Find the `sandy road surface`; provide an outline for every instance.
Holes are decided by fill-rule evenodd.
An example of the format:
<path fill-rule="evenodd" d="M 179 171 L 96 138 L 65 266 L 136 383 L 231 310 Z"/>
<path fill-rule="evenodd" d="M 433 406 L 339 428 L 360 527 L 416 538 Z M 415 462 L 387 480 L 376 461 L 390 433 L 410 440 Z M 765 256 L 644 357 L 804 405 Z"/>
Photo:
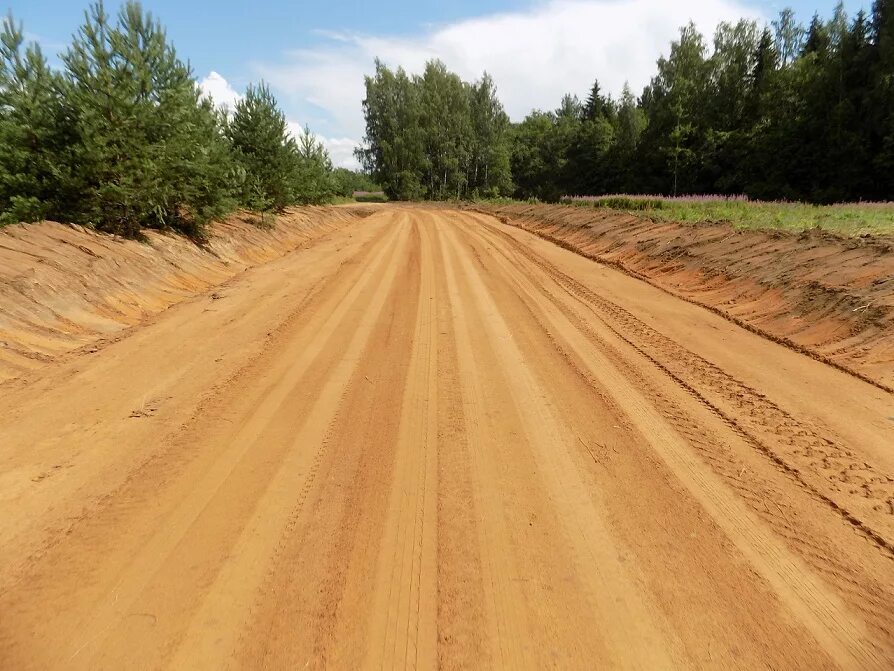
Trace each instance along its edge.
<path fill-rule="evenodd" d="M 644 668 L 891 669 L 894 654 L 894 396 L 747 332 L 706 311 L 480 214 L 389 208 L 274 262 L 251 270 L 215 291 L 177 305 L 110 346 L 0 386 L 0 668 Z"/>

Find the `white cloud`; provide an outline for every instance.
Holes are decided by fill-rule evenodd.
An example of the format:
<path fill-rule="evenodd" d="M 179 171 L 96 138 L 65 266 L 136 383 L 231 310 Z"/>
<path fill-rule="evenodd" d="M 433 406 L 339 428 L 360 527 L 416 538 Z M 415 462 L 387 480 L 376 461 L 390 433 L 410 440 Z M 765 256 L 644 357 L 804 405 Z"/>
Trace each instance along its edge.
<path fill-rule="evenodd" d="M 605 90 L 618 95 L 626 80 L 637 94 L 653 75 L 657 58 L 668 50 L 680 27 L 692 19 L 709 40 L 717 23 L 745 18 L 762 19 L 763 15 L 744 0 L 537 0 L 527 9 L 465 20 L 424 30 L 414 37 L 323 31 L 314 32 L 326 41 L 316 46 L 288 51 L 281 62 L 255 64 L 256 75 L 270 83 L 290 117 L 307 118 L 329 151 L 334 165 L 357 168 L 353 150 L 364 131 L 361 103 L 364 96 L 363 76 L 372 73 L 376 56 L 392 67 L 402 66 L 410 72 L 420 72 L 428 59 L 439 58 L 466 80 L 476 80 L 485 70 L 493 76 L 502 102 L 513 121 L 522 119 L 531 109 L 554 109 L 567 91 L 585 97 L 596 76 Z M 212 71 L 201 83 L 202 89 L 219 104 L 233 105 L 240 96 L 220 74 Z"/>
<path fill-rule="evenodd" d="M 217 106 L 224 107 L 232 111 L 234 106 L 242 97 L 223 76 L 215 71 L 212 71 L 198 83 L 204 95 L 212 99 Z M 359 144 L 357 140 L 345 137 L 339 138 L 331 138 L 317 135 L 326 148 L 335 167 L 344 167 L 352 169 L 359 169 L 359 164 L 353 154 L 353 150 Z M 288 121 L 289 132 L 297 138 L 304 128 L 304 124 L 297 121 Z"/>
<path fill-rule="evenodd" d="M 323 143 L 329 153 L 332 162 L 335 167 L 342 167 L 356 170 L 361 167 L 354 155 L 354 149 L 359 145 L 358 141 L 350 138 L 331 138 L 321 137 Z"/>
<path fill-rule="evenodd" d="M 616 94 L 627 80 L 638 93 L 655 71 L 655 62 L 677 36 L 679 27 L 691 20 L 708 36 L 720 21 L 762 17 L 758 11 L 736 0 L 547 0 L 525 10 L 460 21 L 430 30 L 414 38 L 350 33 L 317 33 L 330 40 L 311 49 L 288 51 L 283 63 L 258 64 L 258 73 L 273 85 L 288 103 L 304 110 L 302 116 L 317 108 L 328 113 L 327 133 L 356 138 L 364 133 L 361 105 L 364 96 L 363 75 L 372 73 L 375 56 L 393 67 L 401 65 L 410 72 L 420 72 L 426 60 L 437 57 L 468 81 L 478 78 L 485 69 L 494 77 L 501 100 L 512 118 L 518 121 L 533 108 L 550 109 L 557 107 L 563 94 L 570 91 L 584 97 L 597 75 L 604 89 Z"/>
<path fill-rule="evenodd" d="M 208 75 L 199 82 L 199 87 L 205 96 L 210 98 L 219 107 L 225 107 L 232 112 L 235 105 L 242 97 L 229 83 L 224 77 L 215 71 L 211 71 Z"/>

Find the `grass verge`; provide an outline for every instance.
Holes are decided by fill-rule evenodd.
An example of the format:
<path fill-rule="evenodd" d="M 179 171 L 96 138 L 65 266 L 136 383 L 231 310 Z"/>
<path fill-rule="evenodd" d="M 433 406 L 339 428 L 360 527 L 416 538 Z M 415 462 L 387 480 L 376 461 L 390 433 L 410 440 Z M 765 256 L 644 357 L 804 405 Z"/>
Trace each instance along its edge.
<path fill-rule="evenodd" d="M 831 205 L 815 205 L 803 203 L 750 201 L 743 199 L 704 196 L 671 198 L 627 196 L 565 198 L 562 202 L 570 205 L 644 214 L 655 220 L 694 223 L 729 223 L 738 228 L 746 229 L 783 230 L 796 232 L 817 228 L 848 236 L 894 234 L 894 202 L 882 203 L 847 203 Z"/>

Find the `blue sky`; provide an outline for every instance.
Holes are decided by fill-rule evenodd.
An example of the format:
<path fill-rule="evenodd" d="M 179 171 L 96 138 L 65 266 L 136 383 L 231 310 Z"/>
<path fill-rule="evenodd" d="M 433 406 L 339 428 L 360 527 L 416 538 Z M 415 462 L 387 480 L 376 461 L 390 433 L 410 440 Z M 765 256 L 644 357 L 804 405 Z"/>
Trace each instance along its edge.
<path fill-rule="evenodd" d="M 584 94 L 593 78 L 598 75 L 608 89 L 617 92 L 627 80 L 637 93 L 652 72 L 655 58 L 664 51 L 679 26 L 692 18 L 708 34 L 718 21 L 747 16 L 766 21 L 786 5 L 794 8 L 805 23 L 815 11 L 828 17 L 837 0 L 794 0 L 788 3 L 763 0 L 495 0 L 378 0 L 372 7 L 362 2 L 292 2 L 281 0 L 251 3 L 226 0 L 144 0 L 143 5 L 161 19 L 181 56 L 190 61 L 198 77 L 217 100 L 230 103 L 248 83 L 263 78 L 270 83 L 294 126 L 306 123 L 325 140 L 336 163 L 351 165 L 351 149 L 362 136 L 362 74 L 370 71 L 376 54 L 392 65 L 403 64 L 413 72 L 429 57 L 440 57 L 468 80 L 487 70 L 493 74 L 509 114 L 517 119 L 532 107 L 554 108 L 564 90 Z M 81 21 L 86 3 L 75 0 L 16 0 L 6 6 L 24 25 L 26 34 L 40 42 L 49 56 L 62 49 Z M 844 2 L 849 14 L 870 6 L 871 0 Z M 120 2 L 106 1 L 109 10 L 116 10 Z"/>

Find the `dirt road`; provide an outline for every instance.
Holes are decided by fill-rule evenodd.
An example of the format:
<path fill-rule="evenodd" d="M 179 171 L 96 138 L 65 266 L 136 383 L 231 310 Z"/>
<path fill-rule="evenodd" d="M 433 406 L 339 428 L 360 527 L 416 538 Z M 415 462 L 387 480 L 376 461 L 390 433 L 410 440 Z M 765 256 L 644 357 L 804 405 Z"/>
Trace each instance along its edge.
<path fill-rule="evenodd" d="M 710 312 L 483 215 L 452 211 L 389 208 L 175 306 L 110 345 L 0 386 L 0 669 L 270 668 L 662 668 L 891 669 L 894 661 L 894 396 L 747 331 Z"/>

